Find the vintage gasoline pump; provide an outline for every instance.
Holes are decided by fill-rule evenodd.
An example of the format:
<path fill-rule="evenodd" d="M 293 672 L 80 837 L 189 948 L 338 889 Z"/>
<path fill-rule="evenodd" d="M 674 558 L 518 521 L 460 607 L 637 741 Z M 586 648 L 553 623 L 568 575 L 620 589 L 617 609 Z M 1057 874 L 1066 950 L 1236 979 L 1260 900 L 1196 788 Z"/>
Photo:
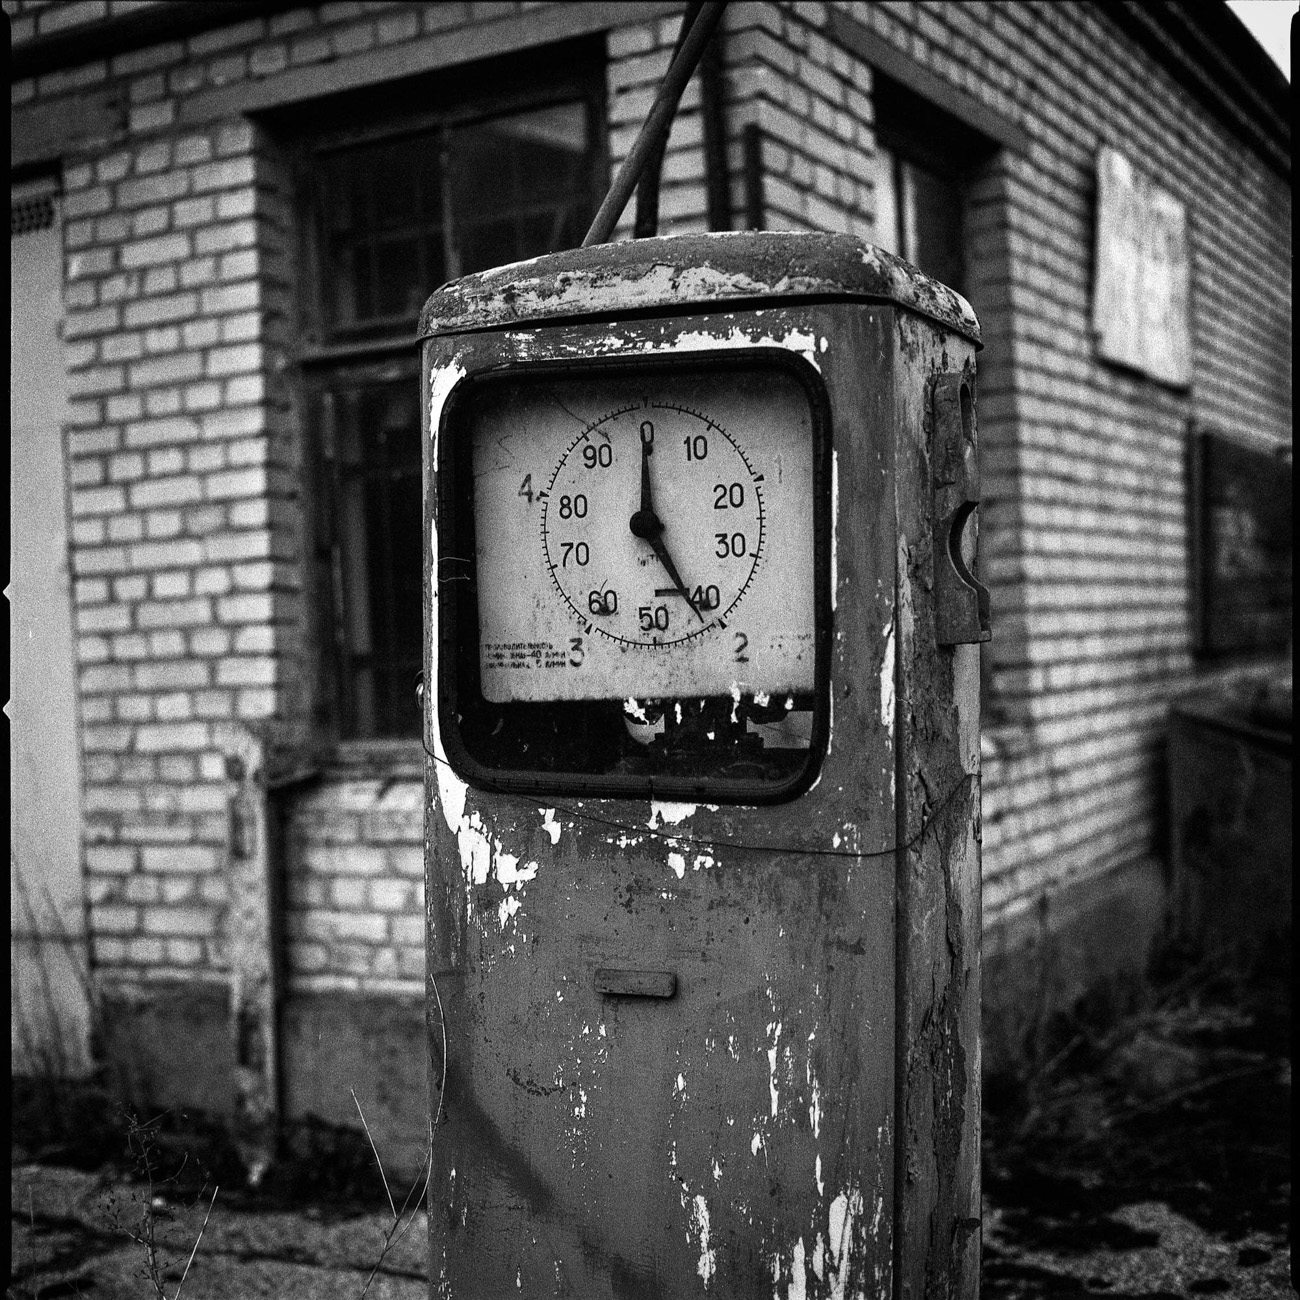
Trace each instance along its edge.
<path fill-rule="evenodd" d="M 974 1297 L 979 1257 L 979 641 L 988 639 L 987 597 L 968 569 L 979 489 L 973 395 L 978 323 L 960 296 L 850 236 L 737 233 L 648 239 L 557 254 L 468 277 L 435 292 L 422 315 L 426 425 L 427 884 L 433 1159 L 430 1199 L 431 1295 L 455 1297 Z"/>

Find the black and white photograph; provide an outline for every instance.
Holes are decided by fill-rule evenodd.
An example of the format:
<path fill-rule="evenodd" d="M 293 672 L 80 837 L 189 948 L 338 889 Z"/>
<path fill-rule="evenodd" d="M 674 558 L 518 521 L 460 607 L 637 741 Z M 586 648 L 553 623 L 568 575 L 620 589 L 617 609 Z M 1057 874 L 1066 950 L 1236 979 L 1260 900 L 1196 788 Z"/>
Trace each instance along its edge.
<path fill-rule="evenodd" d="M 9 32 L 11 177 L 8 742 L 11 867 L 11 1300 L 1119 1300 L 1296 1297 L 1292 1105 L 1293 356 L 1291 0 L 0 0 Z"/>

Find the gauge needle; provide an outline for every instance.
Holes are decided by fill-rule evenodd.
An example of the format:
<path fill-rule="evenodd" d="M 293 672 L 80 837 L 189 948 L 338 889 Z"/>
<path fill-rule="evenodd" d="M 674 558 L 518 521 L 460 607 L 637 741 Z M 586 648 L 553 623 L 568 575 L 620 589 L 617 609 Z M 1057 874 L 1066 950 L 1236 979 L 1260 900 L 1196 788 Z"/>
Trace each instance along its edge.
<path fill-rule="evenodd" d="M 652 437 L 648 438 L 642 433 L 642 441 L 640 506 L 630 519 L 630 530 L 636 536 L 648 542 L 676 589 L 701 622 L 706 622 L 694 603 L 662 539 L 665 526 L 653 509 L 649 461 L 652 450 Z"/>

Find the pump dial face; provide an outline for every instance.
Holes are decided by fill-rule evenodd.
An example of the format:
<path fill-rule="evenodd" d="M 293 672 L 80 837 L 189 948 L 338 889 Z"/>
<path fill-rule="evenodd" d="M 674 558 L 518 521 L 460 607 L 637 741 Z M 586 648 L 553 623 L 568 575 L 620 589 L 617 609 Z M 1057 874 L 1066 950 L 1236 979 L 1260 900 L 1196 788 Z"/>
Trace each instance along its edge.
<path fill-rule="evenodd" d="M 470 405 L 481 687 L 485 698 L 496 702 L 595 699 L 645 699 L 810 692 L 814 676 L 813 448 L 811 407 L 803 386 L 782 367 L 722 367 L 503 379 L 483 384 Z"/>
<path fill-rule="evenodd" d="M 751 586 L 764 555 L 764 475 L 752 466 L 737 438 L 705 413 L 647 397 L 642 403 L 608 413 L 580 432 L 565 450 L 541 496 L 541 539 L 551 580 L 581 627 L 617 645 L 654 652 L 723 630 Z"/>

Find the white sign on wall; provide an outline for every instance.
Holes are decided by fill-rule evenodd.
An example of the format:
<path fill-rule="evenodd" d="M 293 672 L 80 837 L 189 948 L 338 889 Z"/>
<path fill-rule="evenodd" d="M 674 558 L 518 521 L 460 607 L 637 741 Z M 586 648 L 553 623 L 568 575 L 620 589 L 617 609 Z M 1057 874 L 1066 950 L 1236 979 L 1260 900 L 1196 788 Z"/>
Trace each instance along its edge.
<path fill-rule="evenodd" d="M 1126 157 L 1110 147 L 1101 148 L 1097 162 L 1097 211 L 1093 322 L 1101 358 L 1128 366 L 1166 383 L 1183 387 L 1191 381 L 1189 244 L 1187 210 L 1183 204 L 1136 171 Z"/>

